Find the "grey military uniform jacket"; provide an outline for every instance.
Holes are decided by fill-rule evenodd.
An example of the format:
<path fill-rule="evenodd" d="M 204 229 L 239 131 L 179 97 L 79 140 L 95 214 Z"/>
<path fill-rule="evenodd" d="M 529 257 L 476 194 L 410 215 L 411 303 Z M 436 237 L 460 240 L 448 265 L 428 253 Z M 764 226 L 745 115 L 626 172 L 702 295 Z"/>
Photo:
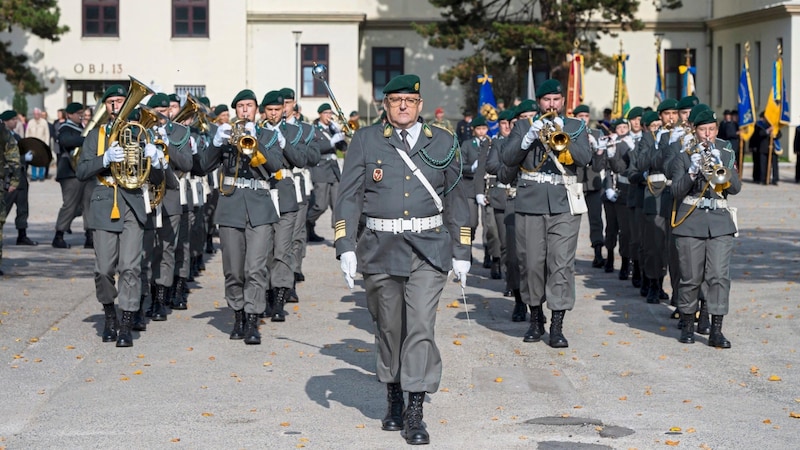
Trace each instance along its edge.
<path fill-rule="evenodd" d="M 599 156 L 592 148 L 592 158 L 590 163 L 585 166 L 578 166 L 576 172 L 578 179 L 584 186 L 584 192 L 592 192 L 601 190 L 603 187 L 603 182 L 601 172 L 605 167 L 605 152 Z M 590 130 L 587 131 L 597 139 L 603 136 L 602 132 L 598 130 Z"/>
<path fill-rule="evenodd" d="M 295 125 L 287 124 L 282 122 L 279 126 L 286 142 L 285 146 L 282 150 L 282 156 L 281 160 L 282 168 L 289 171 L 296 167 L 305 167 L 307 160 L 306 153 L 302 145 L 301 141 L 303 137 L 301 129 Z M 282 175 L 273 174 L 270 180 L 271 189 L 278 189 L 280 213 L 298 211 L 297 194 L 293 178 Z M 277 134 L 273 133 L 265 133 L 261 132 L 259 138 L 265 147 L 270 147 L 271 143 L 266 139 L 277 139 Z M 262 128 L 262 130 L 267 130 L 267 128 Z"/>
<path fill-rule="evenodd" d="M 515 207 L 517 213 L 528 214 L 557 214 L 570 212 L 566 189 L 563 184 L 540 183 L 520 178 L 518 180 Z M 546 152 L 546 146 L 537 138 L 526 151 L 521 148 L 522 140 L 531 127 L 531 120 L 518 120 L 515 124 L 507 141 L 504 145 L 501 158 L 506 166 L 519 166 L 521 171 L 531 172 L 538 166 Z M 588 134 L 583 121 L 575 119 L 567 118 L 564 122 L 564 131 L 571 136 L 568 148 L 575 164 L 564 166 L 567 175 L 575 175 L 577 166 L 584 166 L 590 163 L 592 155 L 588 138 Z M 561 173 L 549 156 L 540 169 L 540 173 L 561 175 Z"/>
<path fill-rule="evenodd" d="M 358 267 L 362 273 L 410 276 L 412 255 L 417 254 L 443 273 L 452 268 L 452 258 L 469 261 L 471 248 L 468 207 L 464 184 L 460 182 L 461 164 L 457 142 L 449 131 L 421 124 L 422 130 L 409 156 L 443 201 L 443 226 L 419 232 L 394 233 L 365 229 L 356 243 L 359 222 L 362 216 L 383 219 L 406 219 L 436 216 L 439 212 L 430 193 L 406 165 L 397 150 L 405 148 L 401 138 L 391 125 L 375 124 L 356 131 L 348 149 L 335 210 L 335 245 L 337 257 L 347 251 L 357 251 Z"/>
<path fill-rule="evenodd" d="M 613 157 L 609 157 L 607 152 L 604 151 L 606 176 L 603 181 L 603 186 L 605 190 L 610 188 L 618 190 L 618 196 L 616 203 L 624 205 L 628 205 L 629 197 L 631 188 L 629 180 L 627 183 L 620 180 L 620 176 L 624 177 L 629 165 L 632 148 L 630 144 L 632 140 L 626 138 L 631 135 L 627 135 L 623 140 L 616 145 L 616 151 Z"/>
<path fill-rule="evenodd" d="M 319 144 L 315 138 L 316 132 L 313 126 L 305 122 L 292 119 L 292 122 L 286 122 L 300 128 L 301 132 L 301 138 L 297 145 L 305 154 L 306 160 L 305 166 L 298 166 L 297 169 L 307 168 L 311 169 L 319 163 L 321 158 Z M 301 187 L 302 198 L 302 202 L 307 202 L 311 192 L 307 192 L 304 188 L 306 175 L 300 174 L 295 169 L 295 175 Z M 337 166 L 338 169 L 338 161 Z"/>
<path fill-rule="evenodd" d="M 246 187 L 237 187 L 220 183 L 220 193 L 215 214 L 215 221 L 218 225 L 242 229 L 246 227 L 248 222 L 254 227 L 274 223 L 279 220 L 279 213 L 275 208 L 268 189 L 253 189 Z M 282 153 L 276 138 L 272 147 L 265 148 L 260 137 L 256 148 L 266 159 L 265 163 L 257 167 L 250 167 L 251 157 L 239 153 L 237 147 L 226 142 L 219 146 L 214 145 L 213 141 L 201 157 L 203 171 L 207 173 L 219 167 L 221 177 L 236 177 L 246 180 L 259 180 L 269 186 L 269 175 L 282 168 Z M 267 130 L 260 130 L 266 135 L 267 142 L 272 141 L 271 136 L 274 132 Z"/>
<path fill-rule="evenodd" d="M 165 172 L 165 176 L 167 181 L 164 196 L 161 203 L 162 213 L 166 216 L 182 215 L 186 206 L 181 204 L 180 199 L 179 176 L 186 172 L 190 172 L 193 165 L 193 159 L 189 142 L 190 132 L 189 128 L 179 124 L 171 123 L 167 125 L 167 134 L 169 142 L 167 152 L 169 156 L 169 165 Z M 189 195 L 187 191 L 187 200 Z"/>
<path fill-rule="evenodd" d="M 683 151 L 676 156 L 671 167 L 672 189 L 677 208 L 675 221 L 678 221 L 689 213 L 691 206 L 682 202 L 686 196 L 697 197 L 701 195 L 706 198 L 725 199 L 730 195 L 738 194 L 741 190 L 741 181 L 737 172 L 734 168 L 736 160 L 736 155 L 728 141 L 716 139 L 715 147 L 720 150 L 720 158 L 723 165 L 731 172 L 730 184 L 718 194 L 710 185 L 703 193 L 703 188 L 707 182 L 701 173 L 693 181 L 688 171 L 691 165 L 691 157 L 687 152 Z M 672 232 L 676 236 L 703 238 L 716 237 L 735 234 L 736 228 L 728 208 L 708 209 L 695 208 L 682 223 L 674 228 Z"/>
<path fill-rule="evenodd" d="M 511 184 L 505 183 L 498 176 L 503 167 L 500 157 L 500 153 L 503 146 L 507 141 L 506 137 L 499 135 L 493 139 L 485 160 L 485 172 L 496 177 L 494 183 L 490 183 L 488 190 L 488 195 L 490 206 L 497 210 L 505 210 L 509 192 L 507 188 L 498 187 L 496 183 Z"/>
<path fill-rule="evenodd" d="M 465 190 L 468 197 L 474 200 L 476 195 L 485 192 L 484 176 L 485 172 L 485 159 L 491 144 L 489 137 L 483 140 L 473 137 L 472 139 L 462 142 L 460 147 L 463 160 L 463 178 L 465 182 Z M 476 168 L 473 172 L 472 167 L 477 160 L 478 164 Z"/>
<path fill-rule="evenodd" d="M 76 173 L 71 164 L 72 153 L 75 148 L 82 146 L 84 139 L 81 135 L 84 129 L 81 126 L 69 120 L 63 123 L 59 129 L 59 149 L 57 161 L 57 168 L 56 181 L 72 178 L 76 178 Z"/>
<path fill-rule="evenodd" d="M 97 183 L 91 196 L 89 213 L 85 217 L 88 222 L 89 228 L 113 232 L 122 232 L 124 227 L 124 218 L 127 210 L 131 209 L 138 221 L 143 227 L 147 221 L 147 216 L 142 188 L 133 189 L 117 188 L 117 203 L 120 214 L 120 219 L 111 219 L 110 217 L 114 202 L 115 188 L 106 186 L 102 183 Z M 83 143 L 80 157 L 77 168 L 77 178 L 81 181 L 86 181 L 94 177 L 108 177 L 112 176 L 110 168 L 103 167 L 103 155 L 98 155 L 98 142 L 101 128 L 97 127 L 90 131 Z M 164 179 L 164 171 L 151 169 L 148 181 L 152 184 L 160 184 Z M 103 148 L 107 151 L 111 142 L 106 142 Z"/>
<path fill-rule="evenodd" d="M 331 135 L 323 125 L 317 123 L 314 127 L 315 131 L 315 135 L 314 140 L 320 152 L 321 158 L 318 164 L 311 169 L 313 183 L 337 183 L 341 178 L 341 172 L 336 154 L 336 149 L 330 142 Z"/>

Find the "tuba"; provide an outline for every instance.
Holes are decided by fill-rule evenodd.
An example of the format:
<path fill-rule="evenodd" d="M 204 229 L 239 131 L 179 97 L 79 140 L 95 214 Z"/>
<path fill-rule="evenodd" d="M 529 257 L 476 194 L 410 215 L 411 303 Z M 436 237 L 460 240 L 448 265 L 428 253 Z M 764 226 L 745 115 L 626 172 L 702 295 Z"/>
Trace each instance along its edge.
<path fill-rule="evenodd" d="M 326 79 L 327 73 L 327 67 L 323 64 L 319 64 L 313 62 L 312 74 L 315 79 L 322 82 L 328 93 L 333 105 L 336 109 L 338 120 L 342 127 L 342 130 L 347 137 L 352 137 L 354 130 L 350 125 L 332 91 Z"/>
<path fill-rule="evenodd" d="M 110 165 L 111 172 L 116 184 L 126 189 L 138 189 L 147 181 L 150 172 L 151 162 L 149 158 L 145 157 L 142 142 L 151 143 L 152 139 L 144 126 L 127 120 L 129 114 L 133 111 L 143 98 L 154 93 L 151 89 L 130 75 L 131 83 L 128 95 L 112 123 L 107 142 L 113 142 L 118 141 L 124 152 L 124 160 Z"/>
<path fill-rule="evenodd" d="M 567 149 L 570 142 L 570 138 L 568 134 L 563 131 L 561 127 L 553 122 L 549 122 L 545 124 L 545 126 L 539 133 L 539 140 L 549 148 L 560 153 Z M 542 120 L 552 118 L 557 115 L 557 111 L 551 111 L 538 118 Z"/>
<path fill-rule="evenodd" d="M 252 156 L 257 148 L 257 142 L 256 137 L 247 133 L 245 126 L 248 121 L 245 119 L 238 119 L 232 123 L 232 127 L 231 136 L 229 142 L 232 145 L 236 146 L 239 152 L 247 156 Z"/>
<path fill-rule="evenodd" d="M 186 101 L 173 120 L 174 122 L 181 123 L 188 119 L 193 118 L 192 126 L 198 125 L 202 127 L 203 121 L 202 116 L 206 117 L 210 114 L 210 110 L 202 103 L 189 93 L 187 93 Z"/>
<path fill-rule="evenodd" d="M 81 133 L 81 137 L 85 138 L 94 127 L 107 121 L 108 119 L 108 115 L 105 106 L 101 100 L 98 101 L 94 109 L 94 114 Z M 80 157 L 82 146 L 78 146 L 71 152 L 70 164 L 73 170 L 77 170 L 77 165 Z"/>

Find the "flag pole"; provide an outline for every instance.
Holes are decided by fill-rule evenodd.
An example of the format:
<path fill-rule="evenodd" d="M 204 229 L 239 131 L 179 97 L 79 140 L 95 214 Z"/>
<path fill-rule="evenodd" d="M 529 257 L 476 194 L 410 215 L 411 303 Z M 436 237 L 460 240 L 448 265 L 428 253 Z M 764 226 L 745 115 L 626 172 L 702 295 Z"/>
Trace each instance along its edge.
<path fill-rule="evenodd" d="M 772 157 L 774 149 L 774 135 L 777 134 L 773 131 L 768 134 L 770 134 L 769 149 L 765 182 L 768 186 L 771 181 L 770 179 L 772 174 Z M 776 85 L 774 89 L 782 89 L 783 76 L 782 72 L 780 73 L 781 79 L 779 80 L 775 80 L 774 82 Z M 782 46 L 780 41 L 777 46 L 777 58 L 781 60 L 782 54 Z M 781 91 L 781 108 L 783 104 L 782 96 L 786 94 Z M 777 126 L 780 128 L 780 121 Z M 779 82 L 782 85 L 778 85 Z"/>

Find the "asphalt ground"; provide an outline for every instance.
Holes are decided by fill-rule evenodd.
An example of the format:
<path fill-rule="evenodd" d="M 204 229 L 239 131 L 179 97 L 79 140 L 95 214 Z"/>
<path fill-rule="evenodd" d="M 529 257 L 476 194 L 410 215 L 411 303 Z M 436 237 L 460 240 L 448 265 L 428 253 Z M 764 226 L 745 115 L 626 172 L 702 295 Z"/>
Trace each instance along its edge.
<path fill-rule="evenodd" d="M 72 223 L 71 250 L 50 248 L 56 214 L 61 202 L 59 185 L 50 180 L 32 184 L 29 236 L 41 243 L 37 248 L 16 246 L 12 212 L 5 227 L 3 275 L 0 285 L 0 448 L 164 448 L 168 449 L 301 448 L 399 448 L 407 446 L 398 432 L 382 432 L 379 421 L 385 412 L 385 388 L 375 379 L 375 347 L 361 279 L 351 293 L 346 287 L 334 256 L 328 213 L 321 218 L 317 230 L 327 241 L 309 246 L 304 271 L 307 281 L 298 285 L 300 304 L 289 304 L 286 323 L 263 322 L 260 347 L 228 339 L 233 314 L 224 302 L 220 252 L 207 259 L 207 269 L 191 286 L 188 311 L 173 311 L 166 322 L 150 322 L 146 332 L 136 333 L 132 349 L 101 342 L 102 310 L 94 295 L 92 250 L 83 249 L 81 218 Z M 692 345 L 681 345 L 669 305 L 648 305 L 631 284 L 592 267 L 586 218 L 582 224 L 577 263 L 577 303 L 564 322 L 570 348 L 555 350 L 543 343 L 522 343 L 527 324 L 510 322 L 513 300 L 502 296 L 504 281 L 490 279 L 488 269 L 474 263 L 468 282 L 465 305 L 457 283 L 448 283 L 441 300 L 437 320 L 437 340 L 445 365 L 440 391 L 427 397 L 424 413 L 433 448 L 646 449 L 666 448 L 797 449 L 800 429 L 800 387 L 798 282 L 800 278 L 800 185 L 792 183 L 793 167 L 785 166 L 779 187 L 745 183 L 742 193 L 730 199 L 739 209 L 740 230 L 732 263 L 731 309 L 723 330 L 734 346 L 729 350 L 709 348 L 703 335 Z M 483 249 L 478 243 L 472 252 L 480 262 Z"/>

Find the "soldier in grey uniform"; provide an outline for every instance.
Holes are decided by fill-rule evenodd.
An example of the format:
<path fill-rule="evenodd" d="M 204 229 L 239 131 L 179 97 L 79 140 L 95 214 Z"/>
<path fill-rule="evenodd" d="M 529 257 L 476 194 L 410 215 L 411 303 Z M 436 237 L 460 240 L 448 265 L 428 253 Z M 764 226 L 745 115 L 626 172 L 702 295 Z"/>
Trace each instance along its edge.
<path fill-rule="evenodd" d="M 316 234 L 314 228 L 317 220 L 329 207 L 333 208 L 336 202 L 336 197 L 338 190 L 338 185 L 341 175 L 336 150 L 344 144 L 345 135 L 332 119 L 333 115 L 332 109 L 329 103 L 324 103 L 318 108 L 319 118 L 313 123 L 316 130 L 315 139 L 321 154 L 321 161 L 310 170 L 313 183 L 313 201 L 307 215 L 307 222 L 308 242 L 320 242 L 325 239 Z"/>
<path fill-rule="evenodd" d="M 266 139 L 277 140 L 281 151 L 281 168 L 271 174 L 270 183 L 273 192 L 277 191 L 279 204 L 280 220 L 273 225 L 273 245 L 269 250 L 268 262 L 270 275 L 270 284 L 273 294 L 271 298 L 273 303 L 266 308 L 271 310 L 271 322 L 285 322 L 283 307 L 294 284 L 294 254 L 292 250 L 292 242 L 298 208 L 298 196 L 292 170 L 296 167 L 304 167 L 307 161 L 306 152 L 298 145 L 303 137 L 301 129 L 295 125 L 287 124 L 283 121 L 284 99 L 279 90 L 268 91 L 261 104 L 264 109 L 265 120 L 261 125 L 262 130 L 269 130 L 273 133 L 261 133 L 260 138 L 266 148 L 273 144 Z"/>
<path fill-rule="evenodd" d="M 737 227 L 727 203 L 728 196 L 737 194 L 741 189 L 741 182 L 735 167 L 736 155 L 729 142 L 717 139 L 717 119 L 713 111 L 706 109 L 697 113 L 694 118 L 694 139 L 684 139 L 684 150 L 673 159 L 670 166 L 677 209 L 672 220 L 674 240 L 680 267 L 680 276 L 678 305 L 682 321 L 681 343 L 694 343 L 694 317 L 701 285 L 706 284 L 705 296 L 711 316 L 711 323 L 708 346 L 730 349 L 731 343 L 722 333 L 723 318 L 729 311 L 730 275 L 730 261 L 733 251 L 733 240 Z M 722 167 L 726 170 L 729 180 L 717 176 Z"/>
<path fill-rule="evenodd" d="M 465 166 L 464 171 L 464 180 L 472 185 L 467 195 L 476 202 L 470 201 L 471 226 L 473 227 L 473 241 L 479 218 L 483 228 L 484 256 L 484 268 L 491 268 L 490 275 L 493 280 L 502 278 L 500 263 L 501 252 L 497 226 L 494 220 L 494 214 L 486 196 L 487 189 L 495 184 L 495 178 L 486 179 L 486 159 L 491 145 L 491 139 L 487 136 L 488 130 L 486 119 L 479 114 L 470 124 L 474 135 L 472 139 L 461 143 L 461 149 Z"/>
<path fill-rule="evenodd" d="M 244 339 L 245 344 L 256 345 L 261 342 L 258 326 L 259 316 L 266 308 L 265 294 L 269 280 L 268 251 L 273 245 L 272 225 L 279 221 L 279 213 L 271 197 L 269 180 L 270 174 L 282 169 L 282 154 L 277 138 L 271 147 L 266 148 L 257 136 L 255 118 L 257 111 L 257 98 L 252 90 L 246 89 L 237 93 L 230 106 L 236 110 L 237 119 L 245 122 L 242 131 L 233 130 L 231 124 L 220 124 L 209 148 L 201 155 L 203 172 L 209 172 L 219 167 L 221 173 L 220 194 L 214 219 L 220 228 L 220 240 L 223 251 L 222 260 L 225 279 L 225 295 L 227 303 L 234 310 L 234 323 L 230 339 Z M 256 140 L 252 150 L 238 143 Z M 273 131 L 261 129 L 261 133 L 266 133 L 269 142 Z"/>
<path fill-rule="evenodd" d="M 318 164 L 320 160 L 320 153 L 317 141 L 315 139 L 315 129 L 309 124 L 300 120 L 294 115 L 295 101 L 295 91 L 289 88 L 279 90 L 284 99 L 284 112 L 285 122 L 300 128 L 302 136 L 296 146 L 306 153 L 306 166 L 293 168 L 293 179 L 298 197 L 298 209 L 292 239 L 293 267 L 295 284 L 306 280 L 302 270 L 302 262 L 306 254 L 306 248 L 308 237 L 306 223 L 312 187 L 311 174 L 310 169 Z M 287 302 L 295 302 L 299 301 L 294 285 L 287 298 Z"/>
<path fill-rule="evenodd" d="M 20 183 L 20 179 L 22 175 L 20 169 L 20 157 L 16 139 L 12 131 L 7 129 L 2 121 L 0 121 L 0 181 L 2 181 L 2 185 L 0 185 L 0 265 L 2 262 L 2 248 L 3 234 L 2 230 L 6 219 L 6 210 L 4 200 L 7 193 L 12 193 L 16 190 Z M 0 268 L 0 276 L 5 275 Z"/>
<path fill-rule="evenodd" d="M 594 250 L 594 256 L 591 267 L 602 268 L 605 262 L 601 252 L 604 245 L 603 220 L 603 182 L 600 173 L 604 168 L 604 156 L 602 150 L 595 151 L 598 143 L 604 135 L 603 131 L 589 128 L 588 131 L 592 145 L 593 153 L 592 161 L 588 166 L 576 168 L 578 179 L 583 185 L 588 210 L 587 214 L 590 228 L 590 239 L 591 245 Z M 580 104 L 573 109 L 573 114 L 576 119 L 583 120 L 588 129 L 590 122 L 590 110 L 588 105 Z M 611 260 L 613 261 L 613 254 Z"/>
<path fill-rule="evenodd" d="M 553 314 L 550 329 L 550 345 L 555 348 L 568 347 L 568 342 L 562 332 L 564 313 L 573 308 L 575 301 L 575 285 L 574 262 L 581 219 L 580 215 L 571 214 L 566 184 L 577 183 L 576 168 L 590 163 L 592 157 L 586 125 L 583 121 L 560 116 L 564 103 L 561 84 L 557 80 L 551 79 L 539 85 L 536 94 L 540 112 L 557 114 L 554 119 L 518 120 L 503 148 L 502 159 L 507 166 L 519 166 L 521 171 L 515 203 L 517 232 L 516 241 L 520 264 L 522 300 L 532 307 L 531 325 L 524 338 L 525 343 L 539 341 L 544 331 L 542 305 L 546 301 Z M 556 156 L 553 149 L 540 139 L 539 132 L 546 128 L 561 127 L 570 139 L 568 147 Z"/>
<path fill-rule="evenodd" d="M 357 130 L 350 144 L 335 211 L 335 247 L 346 280 L 352 289 L 357 270 L 363 274 L 369 310 L 377 326 L 376 339 L 378 350 L 377 374 L 380 381 L 387 384 L 388 411 L 381 428 L 390 431 L 402 430 L 408 444 L 428 444 L 429 436 L 422 421 L 425 393 L 437 392 L 441 376 L 441 358 L 434 339 L 434 328 L 438 303 L 447 280 L 447 272 L 452 269 L 464 286 L 470 265 L 469 258 L 471 244 L 467 200 L 460 178 L 461 166 L 457 142 L 450 132 L 417 121 L 422 107 L 419 76 L 409 74 L 395 77 L 385 86 L 383 103 L 387 116 L 387 125 L 377 124 Z M 363 215 L 366 227 L 361 236 L 357 237 L 359 224 Z M 408 405 L 404 412 L 403 390 L 408 392 Z"/>
<path fill-rule="evenodd" d="M 88 216 L 91 195 L 96 182 L 94 178 L 84 182 L 78 181 L 72 162 L 72 156 L 74 149 L 82 146 L 84 139 L 82 135 L 84 131 L 80 119 L 84 108 L 82 104 L 74 102 L 68 105 L 65 109 L 66 120 L 59 129 L 59 148 L 56 179 L 61 186 L 63 204 L 59 210 L 56 222 L 55 234 L 52 244 L 53 248 L 68 248 L 72 247 L 64 239 L 64 234 L 71 226 L 73 219 L 82 213 Z M 85 235 L 84 248 L 93 248 L 93 240 L 91 230 L 88 226 L 88 221 L 84 219 L 83 224 Z"/>
<path fill-rule="evenodd" d="M 142 188 L 126 189 L 113 178 L 110 164 L 122 162 L 125 158 L 125 151 L 115 134 L 119 132 L 119 125 L 127 124 L 127 118 L 117 117 L 126 99 L 127 91 L 122 85 L 112 85 L 104 93 L 102 100 L 113 123 L 100 125 L 90 131 L 83 143 L 77 170 L 77 178 L 83 182 L 97 176 L 98 182 L 93 191 L 90 208 L 86 217 L 94 233 L 96 297 L 104 308 L 105 322 L 102 338 L 104 342 L 116 341 L 116 347 L 129 347 L 133 345 L 131 332 L 135 315 L 140 305 L 141 283 L 140 275 L 143 246 L 144 225 L 147 220 L 145 201 Z M 163 152 L 150 142 L 143 147 L 144 156 L 150 159 L 153 169 L 160 169 L 165 162 Z M 164 176 L 162 170 L 150 170 L 149 183 L 160 183 Z M 117 318 L 114 301 L 117 296 L 122 315 L 117 332 Z M 115 277 L 119 273 L 118 288 L 115 286 Z"/>

